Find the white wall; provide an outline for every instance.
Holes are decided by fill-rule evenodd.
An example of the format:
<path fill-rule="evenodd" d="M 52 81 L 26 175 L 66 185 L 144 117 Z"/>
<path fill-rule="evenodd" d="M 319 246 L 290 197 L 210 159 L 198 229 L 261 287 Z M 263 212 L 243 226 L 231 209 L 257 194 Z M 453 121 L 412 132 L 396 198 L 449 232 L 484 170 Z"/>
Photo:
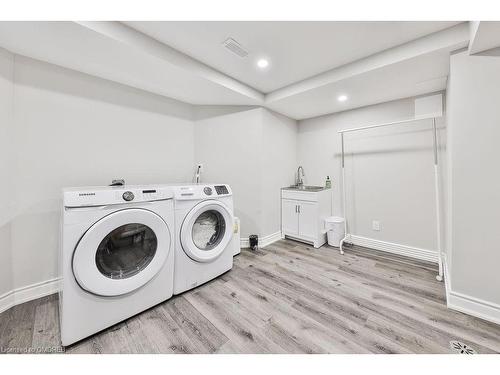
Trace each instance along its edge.
<path fill-rule="evenodd" d="M 429 120 L 398 127 L 388 127 L 345 135 L 347 196 L 350 230 L 352 234 L 372 239 L 436 251 L 436 230 L 433 161 L 431 124 Z M 341 144 L 338 130 L 342 129 L 414 118 L 414 98 L 404 99 L 301 121 L 299 123 L 298 152 L 298 163 L 304 167 L 306 176 L 306 183 L 312 185 L 324 185 L 327 174 L 333 179 L 333 214 L 343 216 L 341 184 L 341 165 L 340 160 Z M 372 230 L 372 220 L 380 221 L 381 231 Z"/>
<path fill-rule="evenodd" d="M 215 117 L 199 116 L 204 118 L 195 122 L 195 163 L 202 163 L 204 167 L 202 178 L 203 182 L 225 183 L 229 184 L 233 191 L 235 215 L 239 217 L 241 222 L 241 238 L 247 237 L 251 234 L 260 232 L 260 219 L 262 211 L 262 207 L 260 191 L 261 187 L 261 164 L 262 156 L 261 151 L 262 133 L 261 108 L 248 108 L 241 111 L 220 114 L 218 111 Z"/>
<path fill-rule="evenodd" d="M 262 109 L 263 138 L 262 143 L 262 160 L 261 169 L 263 174 L 261 190 L 263 207 L 261 220 L 262 224 L 261 235 L 270 235 L 281 231 L 281 188 L 294 184 L 295 178 L 295 171 L 297 168 L 297 144 L 298 126 L 296 121 L 272 111 L 266 109 Z"/>
<path fill-rule="evenodd" d="M 500 149 L 500 58 L 485 56 L 469 56 L 464 52 L 451 56 L 450 73 L 449 137 L 451 168 L 451 256 L 448 260 L 450 271 L 452 294 L 458 293 L 480 302 L 472 305 L 470 300 L 463 302 L 470 305 L 476 315 L 482 311 L 486 314 L 495 314 L 496 321 L 500 323 L 500 293 L 498 287 L 500 283 L 500 233 L 499 229 L 500 217 L 500 176 L 499 172 Z M 483 316 L 489 319 L 493 316 Z"/>
<path fill-rule="evenodd" d="M 297 126 L 295 121 L 262 108 L 245 107 L 229 108 L 206 107 L 197 110 L 195 130 L 195 161 L 204 164 L 203 181 L 228 183 L 232 188 L 234 196 L 235 215 L 241 219 L 241 237 L 245 238 L 252 234 L 258 234 L 261 238 L 280 231 L 280 188 L 293 182 L 296 162 L 296 142 Z"/>
<path fill-rule="evenodd" d="M 13 107 L 13 55 L 0 48 L 0 296 L 12 289 L 11 236 L 11 229 L 12 209 L 11 205 L 12 197 L 11 175 L 12 169 L 12 139 L 11 135 L 12 129 Z"/>
<path fill-rule="evenodd" d="M 130 184 L 181 182 L 191 179 L 191 172 L 194 161 L 192 109 L 189 105 L 52 65 L 21 57 L 15 56 L 14 120 L 15 168 L 12 177 L 15 194 L 15 217 L 11 223 L 11 244 L 13 268 L 13 287 L 16 288 L 56 277 L 58 236 L 62 186 L 75 186 L 101 185 L 109 183 L 112 178 L 123 178 Z"/>

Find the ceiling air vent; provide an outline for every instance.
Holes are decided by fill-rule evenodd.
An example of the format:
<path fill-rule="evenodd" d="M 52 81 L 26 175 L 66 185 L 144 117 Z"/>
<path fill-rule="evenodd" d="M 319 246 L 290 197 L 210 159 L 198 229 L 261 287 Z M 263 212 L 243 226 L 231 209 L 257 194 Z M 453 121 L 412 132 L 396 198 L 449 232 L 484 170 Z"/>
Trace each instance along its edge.
<path fill-rule="evenodd" d="M 222 44 L 226 48 L 233 53 L 242 58 L 246 57 L 248 55 L 248 51 L 246 51 L 242 45 L 235 40 L 231 38 L 227 38 Z"/>

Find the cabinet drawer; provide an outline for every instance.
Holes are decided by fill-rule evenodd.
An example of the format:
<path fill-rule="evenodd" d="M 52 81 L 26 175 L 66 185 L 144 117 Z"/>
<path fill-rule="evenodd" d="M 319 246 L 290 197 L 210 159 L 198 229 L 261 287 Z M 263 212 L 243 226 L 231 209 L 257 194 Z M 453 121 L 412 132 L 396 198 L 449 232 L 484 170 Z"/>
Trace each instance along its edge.
<path fill-rule="evenodd" d="M 318 200 L 318 193 L 316 192 L 306 192 L 300 191 L 286 190 L 282 190 L 282 198 L 285 199 L 299 200 L 304 201 L 317 202 Z"/>

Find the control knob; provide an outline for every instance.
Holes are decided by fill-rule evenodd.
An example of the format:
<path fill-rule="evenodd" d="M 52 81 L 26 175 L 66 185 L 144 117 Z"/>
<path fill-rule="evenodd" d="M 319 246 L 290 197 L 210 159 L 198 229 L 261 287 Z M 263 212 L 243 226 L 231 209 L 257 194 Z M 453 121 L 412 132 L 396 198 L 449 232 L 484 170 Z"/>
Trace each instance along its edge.
<path fill-rule="evenodd" d="M 135 198 L 133 192 L 129 191 L 125 191 L 127 192 L 124 192 L 122 196 L 125 201 L 131 201 Z"/>

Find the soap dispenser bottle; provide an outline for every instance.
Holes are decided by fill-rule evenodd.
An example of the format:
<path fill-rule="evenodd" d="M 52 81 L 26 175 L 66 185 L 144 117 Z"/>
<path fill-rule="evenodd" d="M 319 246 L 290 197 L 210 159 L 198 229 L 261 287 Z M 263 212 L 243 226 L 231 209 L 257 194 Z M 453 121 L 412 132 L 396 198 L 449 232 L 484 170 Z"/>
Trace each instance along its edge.
<path fill-rule="evenodd" d="M 331 183 L 330 177 L 328 175 L 325 182 L 325 187 L 327 188 L 331 188 L 332 184 Z"/>

